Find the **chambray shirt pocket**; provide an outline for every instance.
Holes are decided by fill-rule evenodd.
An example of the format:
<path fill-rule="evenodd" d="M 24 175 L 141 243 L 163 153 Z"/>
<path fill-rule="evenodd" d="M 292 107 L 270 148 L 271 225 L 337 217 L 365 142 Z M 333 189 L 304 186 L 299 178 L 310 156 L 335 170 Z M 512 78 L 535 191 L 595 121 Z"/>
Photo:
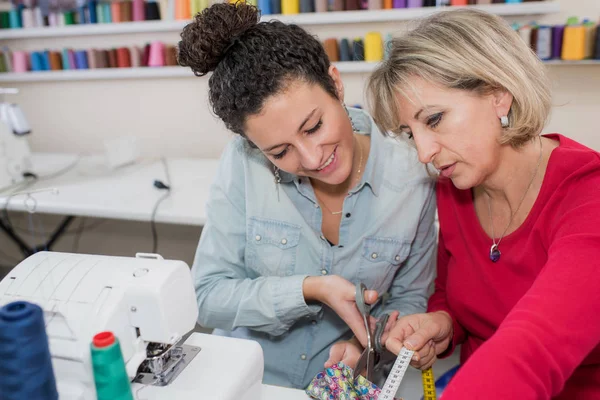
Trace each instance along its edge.
<path fill-rule="evenodd" d="M 246 256 L 246 265 L 262 276 L 278 276 L 283 277 L 293 275 L 295 268 L 298 244 L 300 240 L 300 227 L 286 222 L 255 217 L 251 217 L 248 222 L 245 258 Z"/>
<path fill-rule="evenodd" d="M 370 236 L 363 239 L 360 265 L 358 273 L 359 280 L 366 285 L 368 289 L 374 289 L 383 292 L 388 290 L 396 272 L 401 264 L 405 261 L 409 254 L 410 250 L 410 243 L 390 237 L 374 237 Z"/>

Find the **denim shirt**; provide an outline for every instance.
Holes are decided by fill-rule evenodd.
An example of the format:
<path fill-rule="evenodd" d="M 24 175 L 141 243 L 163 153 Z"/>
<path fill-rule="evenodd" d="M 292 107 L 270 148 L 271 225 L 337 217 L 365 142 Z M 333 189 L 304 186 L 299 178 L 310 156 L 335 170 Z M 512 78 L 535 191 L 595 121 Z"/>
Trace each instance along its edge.
<path fill-rule="evenodd" d="M 214 334 L 250 339 L 262 344 L 265 360 L 264 383 L 304 389 L 314 376 L 324 368 L 332 344 L 352 336 L 350 329 L 331 309 L 318 303 L 305 303 L 301 286 L 305 277 L 336 274 L 355 284 L 360 281 L 370 289 L 375 289 L 386 298 L 371 310 L 375 316 L 397 309 L 403 315 L 425 311 L 434 276 L 436 245 L 434 183 L 418 160 L 414 148 L 405 142 L 384 136 L 367 113 L 357 109 L 349 109 L 357 133 L 371 135 L 371 149 L 362 179 L 348 194 L 344 201 L 338 245 L 331 246 L 321 232 L 322 212 L 308 179 L 281 172 L 281 182 L 276 185 L 272 165 L 258 149 L 254 149 L 241 137 L 233 138 L 223 153 L 207 204 L 207 222 L 203 229 L 192 269 L 199 308 L 199 324 L 215 329 Z"/>

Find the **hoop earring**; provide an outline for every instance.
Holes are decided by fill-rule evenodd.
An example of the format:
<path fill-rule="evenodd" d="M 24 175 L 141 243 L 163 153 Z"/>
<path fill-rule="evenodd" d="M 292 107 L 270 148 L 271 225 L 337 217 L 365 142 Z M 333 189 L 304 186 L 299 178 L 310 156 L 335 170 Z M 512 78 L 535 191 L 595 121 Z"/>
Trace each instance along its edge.
<path fill-rule="evenodd" d="M 504 128 L 508 128 L 509 126 L 509 120 L 507 115 L 500 117 L 501 127 Z"/>
<path fill-rule="evenodd" d="M 346 103 L 342 102 L 342 105 L 344 108 L 350 121 L 352 129 L 353 132 L 357 132 L 356 126 L 355 125 L 353 121 L 351 116 L 350 115 L 348 108 L 345 104 Z"/>

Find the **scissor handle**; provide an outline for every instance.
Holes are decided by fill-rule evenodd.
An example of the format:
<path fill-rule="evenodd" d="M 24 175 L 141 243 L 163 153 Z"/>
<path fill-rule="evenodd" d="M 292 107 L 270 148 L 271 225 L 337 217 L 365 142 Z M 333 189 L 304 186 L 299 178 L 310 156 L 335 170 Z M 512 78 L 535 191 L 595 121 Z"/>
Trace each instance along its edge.
<path fill-rule="evenodd" d="M 381 340 L 390 315 L 388 313 L 384 313 L 379 319 L 376 324 L 374 336 L 374 345 L 376 353 L 381 354 L 385 350 Z"/>

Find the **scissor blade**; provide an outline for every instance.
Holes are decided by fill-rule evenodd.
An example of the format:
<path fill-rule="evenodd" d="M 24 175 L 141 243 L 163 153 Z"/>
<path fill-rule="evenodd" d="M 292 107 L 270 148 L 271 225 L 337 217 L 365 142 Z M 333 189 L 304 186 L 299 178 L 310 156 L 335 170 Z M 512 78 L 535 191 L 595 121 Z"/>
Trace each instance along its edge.
<path fill-rule="evenodd" d="M 353 377 L 355 379 L 359 376 L 361 371 L 364 370 L 367 365 L 367 360 L 369 352 L 366 348 L 362 353 L 354 370 Z"/>

